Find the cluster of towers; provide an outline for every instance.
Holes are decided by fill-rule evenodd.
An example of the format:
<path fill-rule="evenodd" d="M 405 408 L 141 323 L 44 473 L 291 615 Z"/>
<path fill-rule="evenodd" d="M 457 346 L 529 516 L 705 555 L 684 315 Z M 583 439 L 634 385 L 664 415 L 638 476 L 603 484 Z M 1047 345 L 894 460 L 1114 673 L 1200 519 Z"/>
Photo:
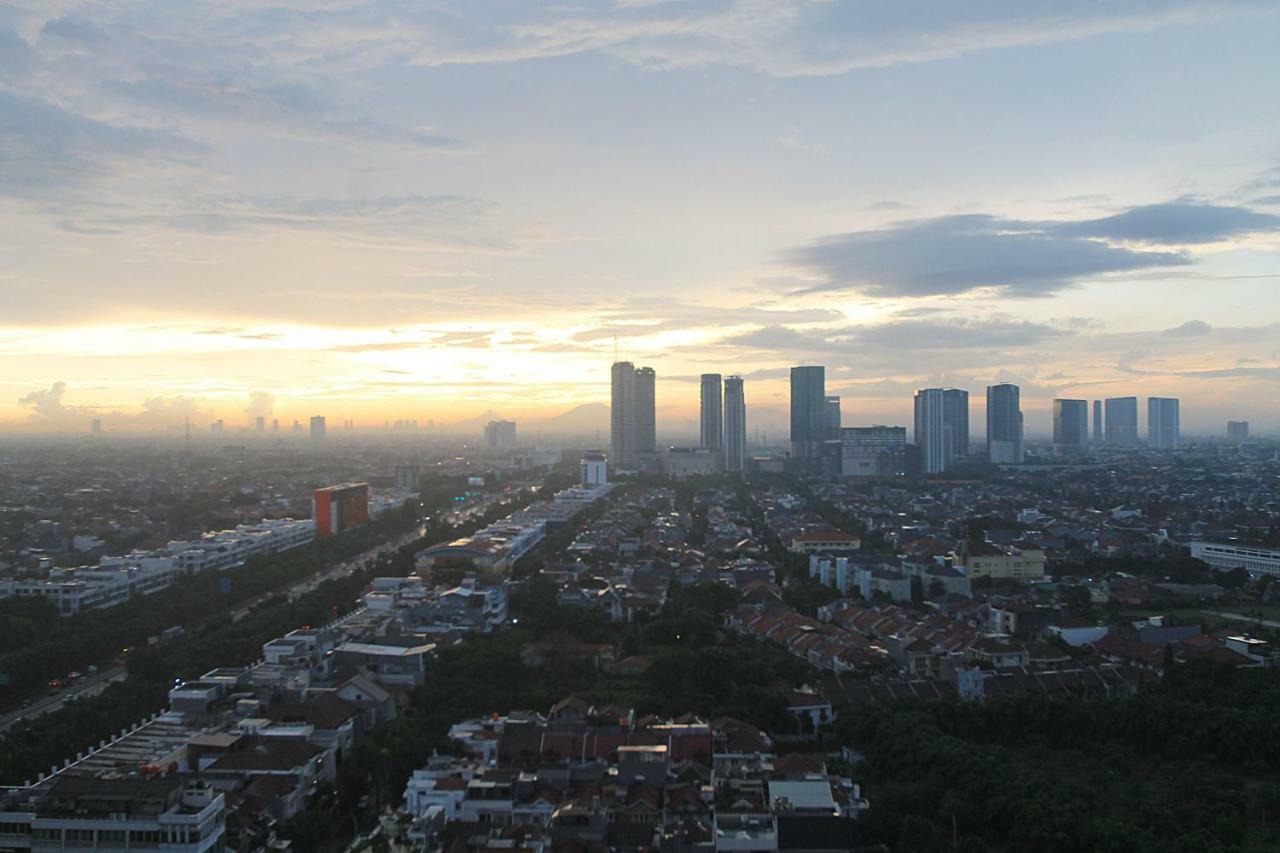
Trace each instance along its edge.
<path fill-rule="evenodd" d="M 1131 396 L 1092 401 L 1092 444 L 1096 446 L 1135 447 L 1139 444 L 1138 397 Z M 1055 447 L 1063 449 L 1084 448 L 1090 444 L 1089 416 L 1089 401 L 1081 399 L 1054 399 L 1053 404 L 1053 439 Z M 1159 449 L 1176 449 L 1180 443 L 1180 402 L 1177 398 L 1149 397 L 1147 411 L 1147 445 Z"/>

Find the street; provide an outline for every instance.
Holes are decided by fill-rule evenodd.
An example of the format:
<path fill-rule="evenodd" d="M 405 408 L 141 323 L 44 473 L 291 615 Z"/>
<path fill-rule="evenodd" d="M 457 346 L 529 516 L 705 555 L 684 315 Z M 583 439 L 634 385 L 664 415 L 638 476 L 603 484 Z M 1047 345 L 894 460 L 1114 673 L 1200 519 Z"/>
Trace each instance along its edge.
<path fill-rule="evenodd" d="M 26 706 L 0 716 L 0 735 L 17 723 L 59 710 L 71 699 L 96 696 L 113 683 L 127 678 L 126 667 L 117 666 L 104 669 L 96 674 L 86 676 L 53 695 L 39 697 Z M 350 575 L 380 557 L 422 538 L 427 530 L 421 525 L 413 530 L 389 542 L 364 552 L 329 569 L 297 582 L 283 590 L 291 600 L 314 590 L 323 582 Z M 250 604 L 231 611 L 230 615 L 232 622 L 239 622 L 250 610 Z"/>

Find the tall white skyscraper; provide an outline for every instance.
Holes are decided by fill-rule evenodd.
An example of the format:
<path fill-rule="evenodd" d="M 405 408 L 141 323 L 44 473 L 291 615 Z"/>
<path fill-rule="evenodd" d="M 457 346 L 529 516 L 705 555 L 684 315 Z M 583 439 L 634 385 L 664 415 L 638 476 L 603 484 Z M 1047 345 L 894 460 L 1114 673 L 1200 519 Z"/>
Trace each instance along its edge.
<path fill-rule="evenodd" d="M 944 415 L 945 401 L 945 389 L 934 388 L 917 390 L 915 398 L 914 440 L 919 453 L 921 473 L 938 473 L 946 470 L 952 458 L 951 452 L 953 441 L 950 431 L 946 428 Z"/>
<path fill-rule="evenodd" d="M 1148 397 L 1148 445 L 1154 448 L 1167 449 L 1176 449 L 1180 443 L 1180 401 L 1176 398 Z"/>
<path fill-rule="evenodd" d="M 615 362 L 611 370 L 611 434 L 610 461 L 615 470 L 636 470 L 639 453 L 656 453 L 655 386 L 655 371 L 645 366 L 637 370 L 631 362 Z"/>
<path fill-rule="evenodd" d="M 740 472 L 746 469 L 746 436 L 745 401 L 743 381 L 741 377 L 731 376 L 724 379 L 724 449 L 725 471 Z"/>
<path fill-rule="evenodd" d="M 700 446 L 713 451 L 715 455 L 719 456 L 724 444 L 724 422 L 722 392 L 722 378 L 720 374 L 706 373 L 701 375 L 700 404 Z"/>

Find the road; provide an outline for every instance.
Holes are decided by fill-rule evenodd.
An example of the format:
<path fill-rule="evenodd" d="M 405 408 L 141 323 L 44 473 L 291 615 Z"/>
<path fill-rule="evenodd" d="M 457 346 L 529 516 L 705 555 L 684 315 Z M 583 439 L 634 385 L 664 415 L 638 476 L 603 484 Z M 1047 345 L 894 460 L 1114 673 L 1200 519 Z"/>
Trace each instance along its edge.
<path fill-rule="evenodd" d="M 54 695 L 39 697 L 24 707 L 0 716 L 0 734 L 7 732 L 14 724 L 60 710 L 70 699 L 92 697 L 102 692 L 112 683 L 124 680 L 128 675 L 124 666 L 106 668 L 93 675 L 84 677 Z M 407 545 L 425 536 L 426 526 L 420 526 L 410 532 L 309 577 L 273 594 L 285 593 L 292 600 L 317 588 L 321 583 L 350 575 L 378 558 Z M 250 611 L 250 605 L 231 611 L 230 616 L 233 622 L 238 622 Z"/>
<path fill-rule="evenodd" d="M 425 536 L 426 532 L 425 525 L 419 527 L 395 539 L 362 553 L 327 570 L 297 582 L 285 589 L 275 591 L 272 595 L 284 593 L 291 601 L 302 595 L 313 591 L 322 583 L 350 575 L 356 571 L 365 568 L 378 558 L 403 547 Z M 231 611 L 231 621 L 238 622 L 250 612 L 251 604 Z"/>
<path fill-rule="evenodd" d="M 102 692 L 112 683 L 123 680 L 128 676 L 124 667 L 118 666 L 105 669 L 95 674 L 83 677 L 70 686 L 53 695 L 39 697 L 26 706 L 0 717 L 0 734 L 7 732 L 12 725 L 24 719 L 33 719 L 44 714 L 54 712 L 61 709 L 67 701 L 74 698 L 95 696 Z"/>

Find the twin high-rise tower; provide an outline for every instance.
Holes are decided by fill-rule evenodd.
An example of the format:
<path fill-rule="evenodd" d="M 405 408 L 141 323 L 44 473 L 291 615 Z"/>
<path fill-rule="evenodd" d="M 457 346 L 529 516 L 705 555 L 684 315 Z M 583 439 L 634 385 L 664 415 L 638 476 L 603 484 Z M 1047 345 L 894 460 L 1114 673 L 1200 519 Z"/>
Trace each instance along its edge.
<path fill-rule="evenodd" d="M 700 376 L 700 443 L 702 447 L 712 451 L 720 460 L 723 471 L 738 472 L 745 470 L 746 430 L 745 399 L 742 379 L 736 375 L 722 379 L 720 374 L 707 373 Z"/>
<path fill-rule="evenodd" d="M 611 370 L 611 445 L 610 460 L 616 470 L 632 470 L 637 469 L 639 454 L 651 454 L 656 452 L 655 386 L 656 375 L 653 369 L 648 367 L 635 368 L 631 362 L 615 362 Z"/>

